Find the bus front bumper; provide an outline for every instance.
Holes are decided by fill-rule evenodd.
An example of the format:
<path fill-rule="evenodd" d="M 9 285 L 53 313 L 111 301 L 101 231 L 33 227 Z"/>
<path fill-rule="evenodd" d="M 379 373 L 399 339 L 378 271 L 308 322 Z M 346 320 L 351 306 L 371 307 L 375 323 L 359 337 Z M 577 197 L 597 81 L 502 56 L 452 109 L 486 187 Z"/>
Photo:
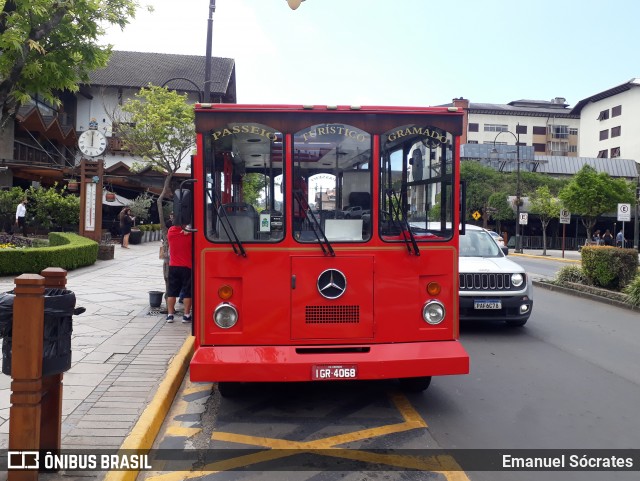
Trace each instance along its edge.
<path fill-rule="evenodd" d="M 370 380 L 464 374 L 469 374 L 469 356 L 458 340 L 426 342 L 364 345 L 317 346 L 198 346 L 190 363 L 190 379 L 196 382 L 298 382 L 315 380 L 319 367 L 355 369 L 355 376 L 351 379 Z"/>

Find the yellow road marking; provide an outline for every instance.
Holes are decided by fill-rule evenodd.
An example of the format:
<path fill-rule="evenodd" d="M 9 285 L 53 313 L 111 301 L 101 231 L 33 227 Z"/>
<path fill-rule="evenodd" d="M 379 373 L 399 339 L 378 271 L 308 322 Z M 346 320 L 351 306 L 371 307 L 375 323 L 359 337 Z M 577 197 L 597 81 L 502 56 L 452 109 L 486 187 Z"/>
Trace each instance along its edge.
<path fill-rule="evenodd" d="M 195 428 L 175 426 L 169 426 L 166 430 L 166 434 L 170 436 L 191 437 L 197 434 L 201 431 L 201 428 Z"/>
<path fill-rule="evenodd" d="M 374 453 L 366 451 L 335 447 L 346 443 L 421 428 L 427 428 L 427 424 L 403 394 L 391 393 L 390 398 L 404 419 L 404 422 L 360 430 L 310 441 L 295 441 L 225 432 L 214 432 L 210 438 L 214 440 L 271 448 L 269 450 L 250 454 L 208 464 L 199 471 L 166 473 L 161 475 L 148 477 L 147 481 L 177 481 L 199 477 L 263 462 L 270 461 L 304 453 L 310 453 L 402 468 L 434 472 L 442 475 L 449 481 L 470 481 L 454 458 L 448 455 L 430 456 L 412 456 Z M 181 428 L 186 430 L 196 428 Z"/>

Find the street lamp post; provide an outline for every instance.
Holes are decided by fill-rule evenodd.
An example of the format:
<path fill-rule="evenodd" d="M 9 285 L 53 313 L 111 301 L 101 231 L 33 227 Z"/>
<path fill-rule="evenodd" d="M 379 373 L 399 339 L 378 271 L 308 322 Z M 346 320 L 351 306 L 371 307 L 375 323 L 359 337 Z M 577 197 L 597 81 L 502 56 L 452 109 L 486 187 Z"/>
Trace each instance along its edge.
<path fill-rule="evenodd" d="M 499 132 L 494 139 L 493 143 L 494 145 L 493 151 L 497 153 L 496 142 L 500 134 L 504 133 L 508 133 L 512 135 L 516 142 L 516 223 L 515 230 L 516 234 L 515 249 L 515 253 L 522 253 L 522 249 L 520 235 L 520 208 L 521 202 L 520 179 L 520 152 L 519 129 L 519 122 L 516 128 L 516 134 L 507 130 Z"/>
<path fill-rule="evenodd" d="M 204 102 L 210 102 L 211 83 L 212 43 L 212 37 L 213 15 L 215 11 L 215 0 L 210 0 L 207 33 L 207 37 L 204 80 Z"/>
<path fill-rule="evenodd" d="M 171 82 L 175 80 L 182 80 L 188 82 L 195 87 L 196 87 L 199 101 L 201 104 L 203 101 L 203 96 L 202 92 L 197 84 L 191 80 L 187 78 L 181 77 L 176 77 L 169 79 L 163 83 L 161 87 L 164 87 Z"/>

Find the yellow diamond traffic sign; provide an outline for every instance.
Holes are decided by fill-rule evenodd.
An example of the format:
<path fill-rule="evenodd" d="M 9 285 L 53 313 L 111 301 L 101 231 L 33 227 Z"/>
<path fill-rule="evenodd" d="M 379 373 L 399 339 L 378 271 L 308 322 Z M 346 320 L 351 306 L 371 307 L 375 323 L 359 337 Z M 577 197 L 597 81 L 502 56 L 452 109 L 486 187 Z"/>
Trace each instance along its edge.
<path fill-rule="evenodd" d="M 476 211 L 472 214 L 473 219 L 477 221 L 481 216 L 480 212 Z"/>

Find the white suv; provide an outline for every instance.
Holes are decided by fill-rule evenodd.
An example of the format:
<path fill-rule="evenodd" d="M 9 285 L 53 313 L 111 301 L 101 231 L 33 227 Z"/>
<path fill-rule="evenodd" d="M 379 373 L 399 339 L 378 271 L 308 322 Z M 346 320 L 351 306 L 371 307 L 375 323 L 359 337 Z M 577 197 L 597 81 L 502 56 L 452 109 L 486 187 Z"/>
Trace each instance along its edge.
<path fill-rule="evenodd" d="M 514 326 L 523 326 L 530 317 L 533 305 L 531 280 L 522 267 L 506 257 L 508 247 L 499 247 L 486 229 L 471 225 L 465 225 L 465 236 L 460 236 L 459 265 L 460 320 L 504 320 L 508 324 Z"/>

